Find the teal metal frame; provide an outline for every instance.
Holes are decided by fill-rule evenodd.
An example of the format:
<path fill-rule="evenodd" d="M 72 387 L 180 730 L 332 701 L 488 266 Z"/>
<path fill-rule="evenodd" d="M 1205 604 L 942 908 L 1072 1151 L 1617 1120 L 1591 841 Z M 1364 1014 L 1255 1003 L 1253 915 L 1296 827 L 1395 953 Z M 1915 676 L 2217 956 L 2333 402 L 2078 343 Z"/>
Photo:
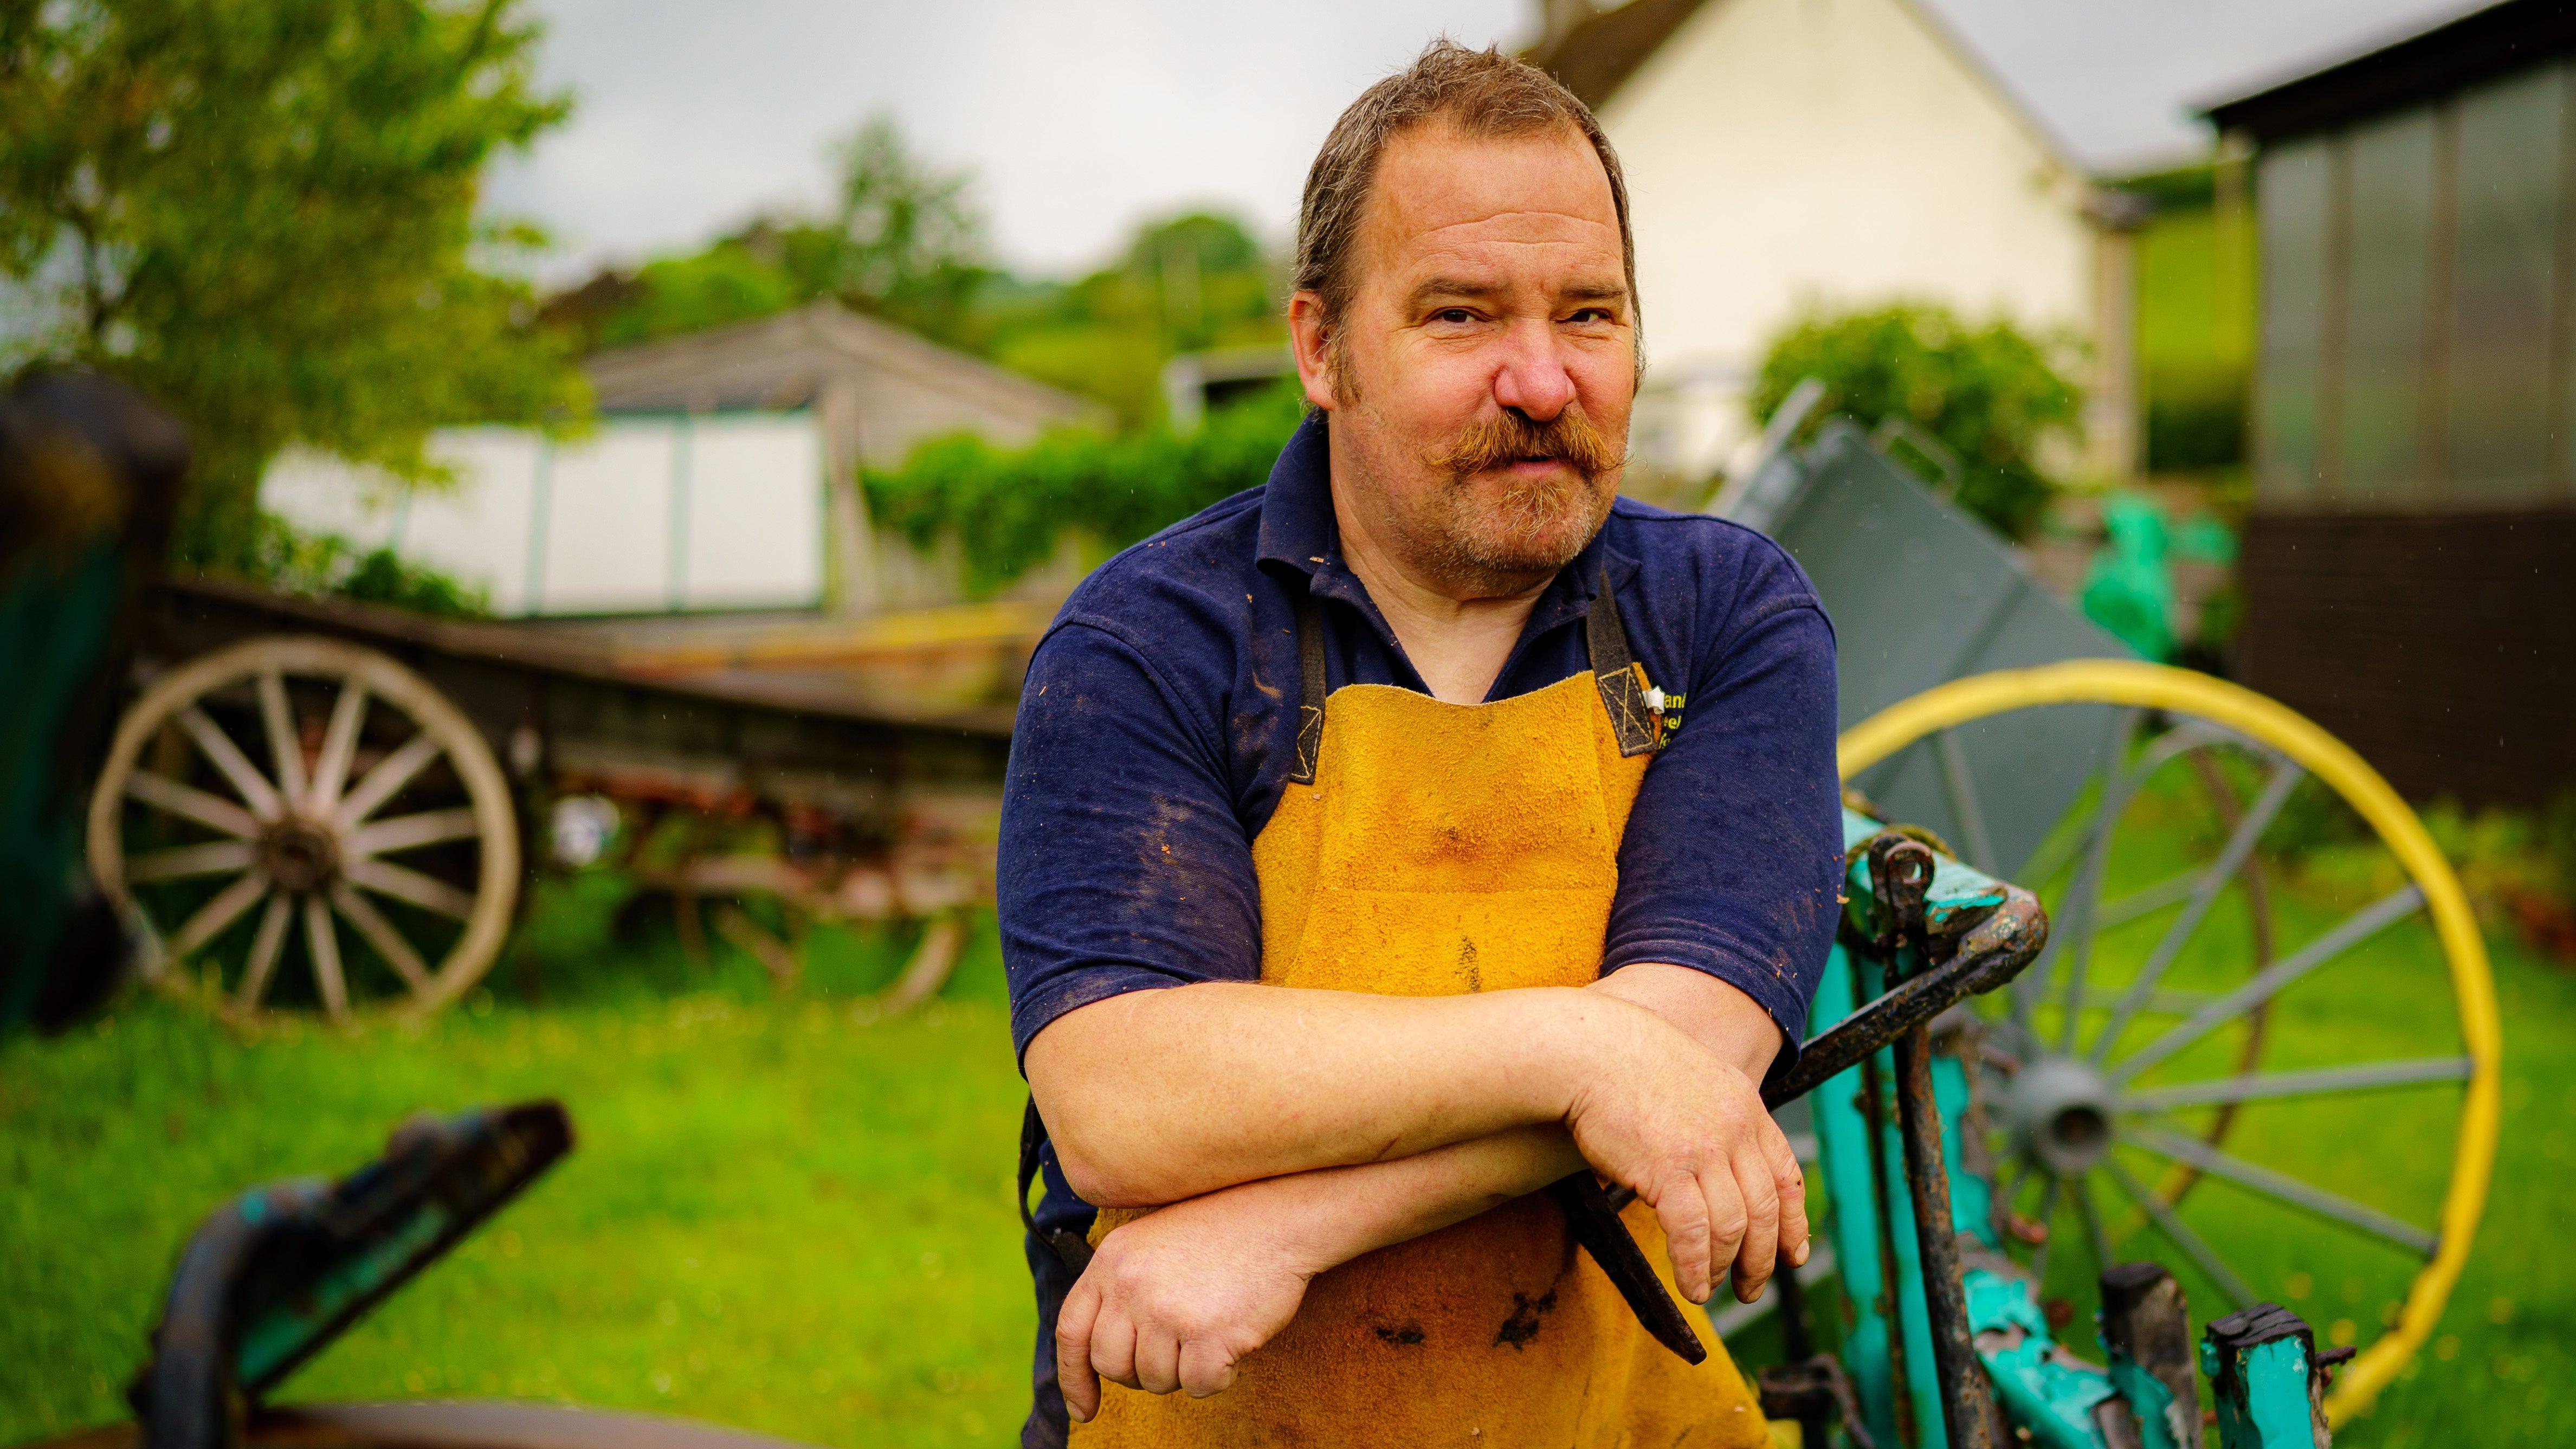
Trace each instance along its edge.
<path fill-rule="evenodd" d="M 2000 1449 L 2020 1431 L 2047 1449 L 2198 1449 L 2199 1401 L 2178 1406 L 2173 1383 L 2097 1332 L 2105 1363 L 2087 1362 L 2056 1341 L 2033 1279 L 2006 1255 L 1991 1181 L 1979 1172 L 1966 1135 L 1973 1095 L 1969 1062 L 1956 1053 L 1931 1052 L 1929 1077 L 1947 1186 L 1951 1233 L 1969 1335 L 1985 1377 L 1977 1413 L 1945 1401 L 1935 1328 L 1941 1305 L 1928 1301 L 1924 1246 L 1910 1193 L 1902 1119 L 1900 1038 L 1815 1086 L 1812 1112 L 1828 1209 L 1825 1222 L 1848 1310 L 1841 1354 L 1867 1438 L 1881 1449 L 1950 1449 L 1952 1423 L 1967 1425 L 1971 1449 Z M 1811 1005 L 1809 1040 L 1815 1041 L 1922 973 L 1941 942 L 1959 942 L 2020 891 L 1951 858 L 1922 832 L 1897 831 L 1935 846 L 1919 903 L 1886 902 L 1875 856 L 1891 827 L 1846 808 L 1844 830 L 1848 863 L 1845 920 Z M 2328 1443 L 2319 1404 L 2327 1379 L 2307 1325 L 2287 1309 L 2266 1303 L 2212 1324 L 2198 1358 L 2212 1382 L 2223 1449 L 2315 1449 Z M 2181 1333 L 2179 1291 L 2168 1291 L 2175 1333 Z"/>

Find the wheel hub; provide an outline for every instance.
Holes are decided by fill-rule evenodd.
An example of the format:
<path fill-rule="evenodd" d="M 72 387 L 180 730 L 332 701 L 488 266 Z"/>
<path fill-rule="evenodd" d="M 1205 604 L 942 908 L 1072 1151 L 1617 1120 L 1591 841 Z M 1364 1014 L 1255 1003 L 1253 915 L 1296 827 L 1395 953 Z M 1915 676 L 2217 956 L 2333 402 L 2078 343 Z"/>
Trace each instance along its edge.
<path fill-rule="evenodd" d="M 2049 1171 L 2060 1176 L 2081 1174 L 2096 1166 L 2107 1156 L 2114 1140 L 2111 1087 L 2096 1067 L 2080 1058 L 2048 1055 L 2025 1063 L 2001 1095 L 1997 1108 L 2020 1147 Z"/>
<path fill-rule="evenodd" d="M 327 888 L 340 874 L 340 853 L 335 833 L 326 825 L 290 815 L 270 826 L 258 841 L 260 861 L 273 880 L 288 891 L 309 894 Z"/>

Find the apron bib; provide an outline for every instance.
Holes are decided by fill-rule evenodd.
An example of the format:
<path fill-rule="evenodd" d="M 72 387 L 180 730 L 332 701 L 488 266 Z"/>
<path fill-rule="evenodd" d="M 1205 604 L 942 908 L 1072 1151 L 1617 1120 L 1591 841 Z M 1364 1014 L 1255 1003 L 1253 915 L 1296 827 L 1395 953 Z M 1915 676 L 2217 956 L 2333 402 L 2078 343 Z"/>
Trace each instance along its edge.
<path fill-rule="evenodd" d="M 1659 736 L 1605 581 L 1589 626 L 1594 671 L 1514 699 L 1463 707 L 1395 686 L 1348 685 L 1325 698 L 1320 621 L 1311 598 L 1299 610 L 1303 681 L 1298 770 L 1252 850 L 1262 893 L 1263 981 L 1293 987 L 1415 995 L 1589 984 L 1598 978 L 1624 826 Z M 1205 1401 L 1105 1385 L 1099 1416 L 1071 1429 L 1077 1448 L 1474 1445 L 1474 1449 L 1758 1449 L 1771 1443 L 1760 1411 L 1705 1319 L 1686 1310 L 1711 1356 L 1693 1368 L 1654 1341 L 1591 1257 L 1576 1248 L 1558 1206 L 1542 1192 L 1330 1270 L 1313 1281 L 1295 1318 L 1274 1340 L 1241 1361 L 1235 1386 Z M 1661 1233 L 1650 1208 L 1633 1202 L 1622 1216 L 1676 1299 Z M 1089 1236 L 1093 1244 L 1138 1212 L 1103 1210 Z"/>

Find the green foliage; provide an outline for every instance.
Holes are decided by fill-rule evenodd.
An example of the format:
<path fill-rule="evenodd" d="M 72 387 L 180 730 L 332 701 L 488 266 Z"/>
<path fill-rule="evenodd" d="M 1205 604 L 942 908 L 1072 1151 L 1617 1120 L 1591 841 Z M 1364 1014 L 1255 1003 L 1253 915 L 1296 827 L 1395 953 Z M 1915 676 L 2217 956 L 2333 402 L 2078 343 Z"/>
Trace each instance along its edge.
<path fill-rule="evenodd" d="M 532 89 L 537 28 L 516 0 L 15 0 L 0 11 L 0 284 L 34 325 L 11 336 L 6 359 L 87 363 L 136 383 L 192 427 L 198 460 L 176 547 L 185 559 L 238 568 L 257 547 L 256 481 L 278 449 L 297 442 L 415 479 L 437 475 L 422 446 L 433 427 L 467 421 L 529 422 L 583 406 L 585 396 L 563 341 L 531 326 L 534 299 L 525 284 L 478 271 L 481 256 L 539 240 L 528 227 L 475 219 L 480 175 L 496 152 L 523 148 L 566 115 L 567 102 Z"/>
<path fill-rule="evenodd" d="M 924 444 L 897 473 L 868 472 L 863 479 L 872 516 L 924 549 L 953 532 L 964 546 L 970 590 L 989 593 L 1051 556 L 1067 533 L 1113 548 L 1126 546 L 1229 495 L 1261 484 L 1302 413 L 1297 393 L 1285 386 L 1272 394 L 1213 412 L 1199 431 L 1183 437 L 1161 428 L 1115 438 L 1069 430 L 1050 434 L 1026 449 L 1006 452 L 962 433 Z"/>
<path fill-rule="evenodd" d="M 784 311 L 812 299 L 784 269 L 740 241 L 725 241 L 693 256 L 655 260 L 638 270 L 633 299 L 603 320 L 597 340 L 604 345 L 622 345 L 750 320 Z"/>
<path fill-rule="evenodd" d="M 2159 213 L 2139 235 L 2137 261 L 2139 359 L 2143 389 L 2146 466 L 2154 472 L 2197 471 L 2240 465 L 2245 461 L 2254 336 L 2252 228 L 2212 210 L 2205 192 L 2196 204 Z"/>
<path fill-rule="evenodd" d="M 954 319 L 984 275 L 982 219 L 966 202 L 967 176 L 933 170 L 911 156 L 891 116 L 877 115 L 839 146 L 840 198 L 826 232 L 830 245 L 808 250 L 809 266 L 820 266 L 827 288 L 843 298 L 863 299 L 897 318 L 911 318 L 926 331 L 942 331 L 933 319 Z M 798 254 L 792 246 L 787 252 L 793 269 Z"/>
<path fill-rule="evenodd" d="M 1005 366 L 1105 401 L 1116 411 L 1122 427 L 1142 427 L 1163 416 L 1160 369 L 1174 353 L 1242 345 L 1284 344 L 1282 271 L 1237 219 L 1208 213 L 1192 213 L 1142 227 L 1119 263 L 1069 284 L 988 288 L 976 345 Z"/>
<path fill-rule="evenodd" d="M 482 592 L 430 568 L 406 562 L 386 547 L 365 551 L 338 535 L 304 532 L 272 514 L 259 514 L 253 546 L 239 562 L 244 570 L 279 591 L 309 597 L 337 596 L 442 617 L 477 617 L 489 614 L 488 600 Z"/>
<path fill-rule="evenodd" d="M 649 261 L 630 279 L 611 279 L 610 299 L 588 323 L 593 343 L 619 345 L 755 319 L 830 298 L 945 341 L 960 342 L 973 330 L 972 305 L 987 278 L 983 218 L 970 202 L 968 173 L 940 170 L 913 152 L 892 117 L 879 114 L 833 148 L 837 202 L 829 213 L 767 215 L 695 254 Z"/>
<path fill-rule="evenodd" d="M 1819 377 L 1829 389 L 1819 416 L 1840 412 L 1867 423 L 1901 415 L 1937 438 L 1956 455 L 1964 470 L 1956 500 L 2009 536 L 2022 539 L 2036 525 L 2057 484 L 2040 472 L 2039 455 L 2050 440 L 2076 440 L 2082 399 L 2044 346 L 2001 319 L 1973 328 L 1937 304 L 1899 303 L 1864 311 L 1811 315 L 1793 324 L 1769 345 L 1748 404 L 1757 420 L 1767 417 L 1803 378 Z"/>
<path fill-rule="evenodd" d="M 1278 268 L 1244 225 L 1230 217 L 1197 212 L 1143 226 L 1113 264 L 1070 283 L 1019 278 L 983 265 L 982 221 L 966 201 L 967 176 L 935 170 L 909 153 L 892 123 L 879 117 L 841 146 L 840 210 L 828 217 L 769 216 L 695 254 L 649 261 L 631 278 L 595 282 L 606 301 L 561 300 L 568 313 L 594 312 L 587 324 L 593 343 L 620 345 L 758 318 L 831 297 L 1014 370 L 1110 404 L 1122 430 L 1148 426 L 1162 416 L 1161 369 L 1174 352 L 1284 341 Z"/>

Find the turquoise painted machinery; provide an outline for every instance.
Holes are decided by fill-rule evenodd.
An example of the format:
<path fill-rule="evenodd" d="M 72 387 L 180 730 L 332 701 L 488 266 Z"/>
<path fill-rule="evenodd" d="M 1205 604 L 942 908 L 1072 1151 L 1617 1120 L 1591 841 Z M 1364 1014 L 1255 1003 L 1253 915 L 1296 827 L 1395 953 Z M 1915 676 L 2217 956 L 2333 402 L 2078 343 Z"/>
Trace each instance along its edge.
<path fill-rule="evenodd" d="M 2198 1449 L 2212 1421 L 2223 1449 L 2321 1449 L 2330 1442 L 2321 1404 L 2334 1365 L 2351 1350 L 2318 1353 L 2311 1328 L 2290 1310 L 2266 1302 L 2213 1321 L 2195 1355 L 2180 1286 L 2156 1263 L 2118 1263 L 2102 1275 L 2102 1309 L 2089 1360 L 2059 1338 L 2031 1274 L 2003 1252 L 2006 1233 L 2028 1230 L 2001 1210 L 1984 1156 L 1972 1085 L 1983 1033 L 1965 998 L 2003 986 L 2038 952 L 2048 925 L 2029 893 L 1958 863 L 1930 835 L 1845 810 L 1847 913 L 1811 1011 L 1814 1034 L 1792 1078 L 1765 1093 L 1778 1106 L 1808 1092 L 1826 1201 L 1826 1233 L 1849 1312 L 1839 1358 L 1815 1354 L 1808 1290 L 1784 1263 L 1779 1278 L 1788 1362 L 1761 1373 L 1765 1411 L 1798 1425 L 1803 1444 L 1845 1443 L 1860 1449 L 1995 1449 L 2022 1442 L 2058 1449 Z M 2201 1376 L 2208 1378 L 2214 1414 L 2202 1411 Z"/>

